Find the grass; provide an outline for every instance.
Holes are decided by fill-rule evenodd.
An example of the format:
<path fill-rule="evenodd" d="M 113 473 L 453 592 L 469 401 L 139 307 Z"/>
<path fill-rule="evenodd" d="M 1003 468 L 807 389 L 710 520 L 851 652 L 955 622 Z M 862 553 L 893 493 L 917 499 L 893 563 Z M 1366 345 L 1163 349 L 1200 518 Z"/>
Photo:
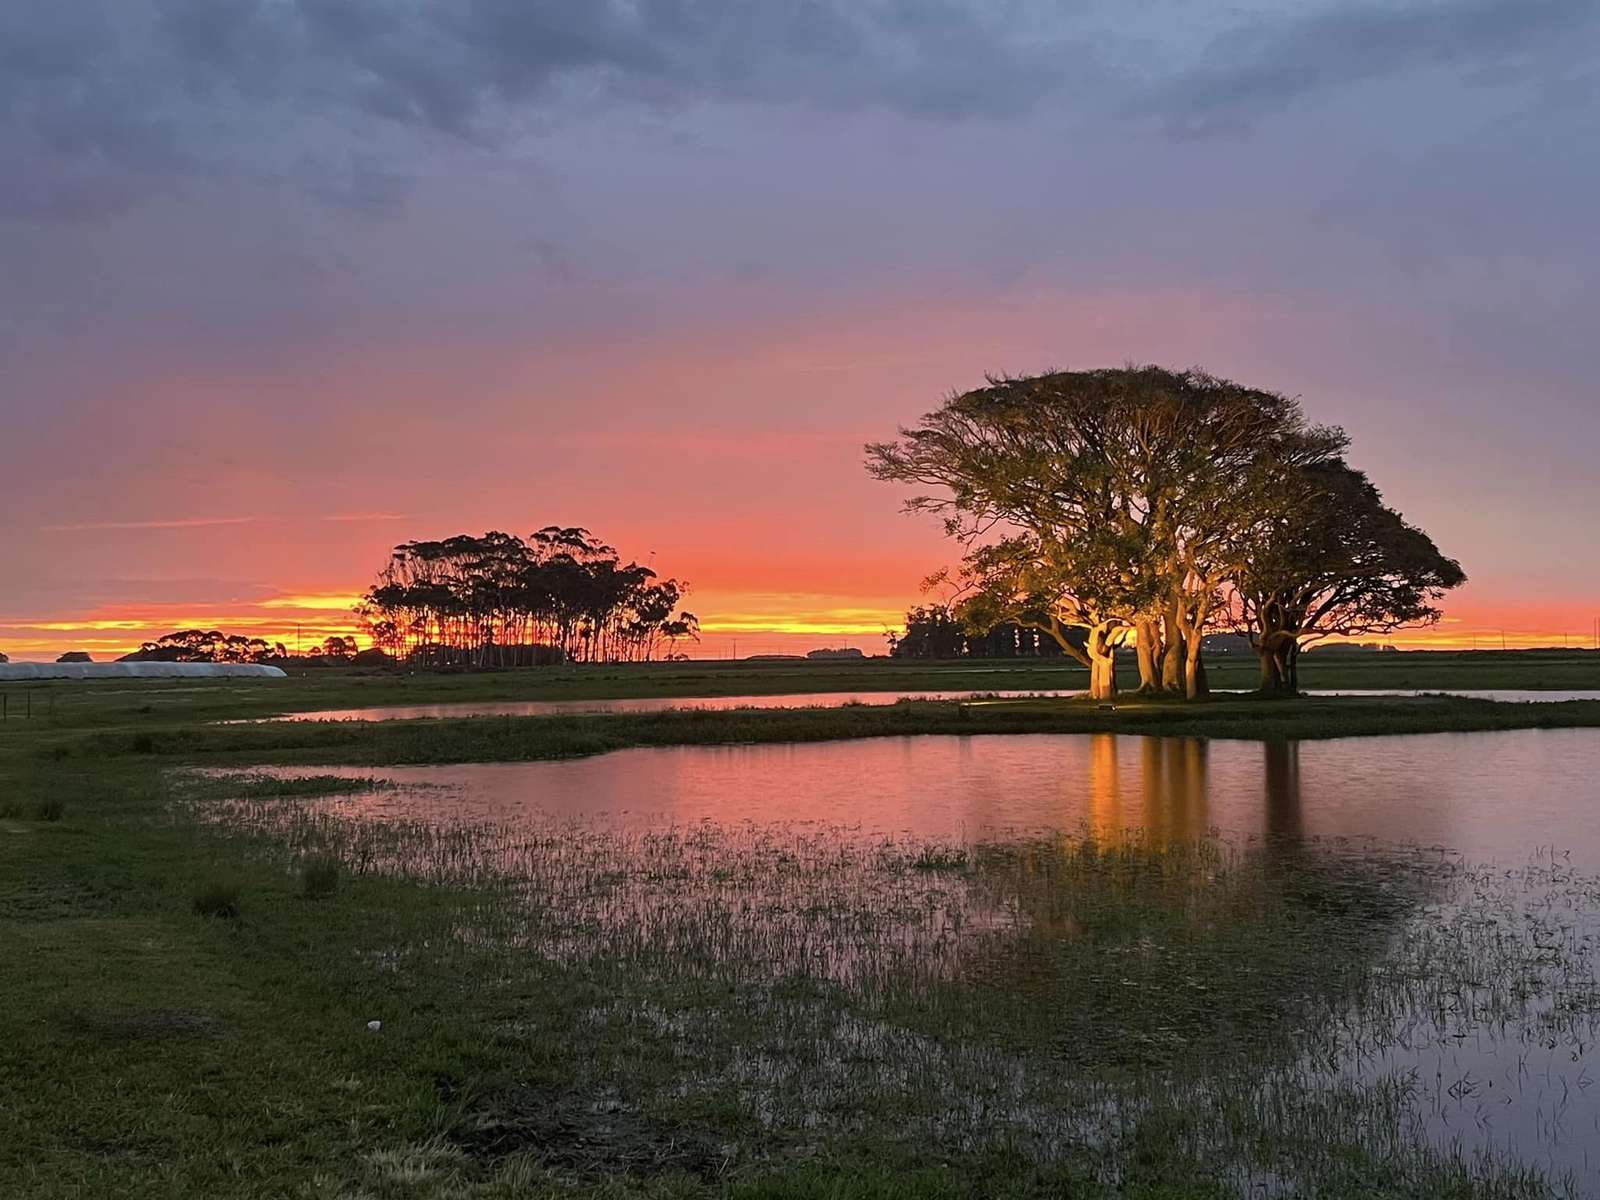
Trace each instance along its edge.
<path fill-rule="evenodd" d="M 0 800 L 0 819 L 9 820 L 26 820 L 46 822 L 60 821 L 65 814 L 65 804 L 58 796 L 26 802 L 15 800 Z"/>
<path fill-rule="evenodd" d="M 138 729 L 293 712 L 368 706 L 497 701 L 753 695 L 816 692 L 1080 690 L 1087 687 L 1087 673 L 1073 664 L 1039 660 L 926 662 L 880 659 L 855 662 L 714 662 L 576 665 L 485 673 L 436 674 L 343 670 L 307 670 L 287 680 L 64 681 L 0 685 L 9 717 L 0 730 L 95 723 Z M 1600 689 L 1600 653 L 1577 651 L 1476 652 L 1426 652 L 1308 655 L 1302 661 L 1303 686 L 1312 690 L 1375 689 Z M 1218 690 L 1249 690 L 1257 685 L 1257 667 L 1250 658 L 1215 657 L 1207 667 Z M 1131 665 L 1123 671 L 1125 685 L 1133 680 Z"/>
<path fill-rule="evenodd" d="M 1536 1197 L 1560 1185 L 1506 1163 L 1430 1150 L 1417 1124 L 1427 1099 L 1404 1070 L 1350 1075 L 1348 1063 L 1406 1062 L 1407 1047 L 1459 1037 L 1579 1049 L 1595 1035 L 1595 950 L 1588 934 L 1600 887 L 1547 860 L 1511 872 L 1478 872 L 1428 854 L 1386 848 L 1037 840 L 978 846 L 846 837 L 824 829 L 632 831 L 432 824 L 362 817 L 351 782 L 326 775 L 197 777 L 172 768 L 274 761 L 368 763 L 562 757 L 629 745 L 957 732 L 1121 730 L 1279 736 L 1600 723 L 1594 704 L 1527 709 L 1439 700 L 1135 705 L 1110 713 L 1071 703 L 433 722 L 397 726 L 199 726 L 225 706 L 141 713 L 107 692 L 86 692 L 46 719 L 0 731 L 0 859 L 0 1196 L 73 1197 L 679 1198 L 1068 1196 L 1233 1197 L 1275 1180 L 1286 1195 Z M 197 913 L 197 889 L 228 880 L 238 920 Z"/>
<path fill-rule="evenodd" d="M 1162 701 L 1125 702 L 1108 712 L 1089 702 L 1060 699 L 974 702 L 912 701 L 878 707 L 758 710 L 683 710 L 660 713 L 465 718 L 414 722 L 287 722 L 172 727 L 131 735 L 123 731 L 60 734 L 39 740 L 35 753 L 77 760 L 132 753 L 184 761 L 370 764 L 529 760 L 584 756 L 635 746 L 766 743 L 945 734 L 1104 732 L 1276 740 L 1600 725 L 1600 700 L 1522 706 L 1446 697 L 1332 698 L 1280 701 L 1221 699 L 1202 704 Z"/>
<path fill-rule="evenodd" d="M 336 855 L 323 853 L 311 856 L 301 863 L 300 870 L 303 895 L 308 899 L 316 900 L 330 898 L 337 890 L 342 864 Z"/>
<path fill-rule="evenodd" d="M 234 879 L 210 878 L 194 892 L 191 903 L 194 912 L 201 916 L 235 920 L 240 916 L 240 886 Z"/>

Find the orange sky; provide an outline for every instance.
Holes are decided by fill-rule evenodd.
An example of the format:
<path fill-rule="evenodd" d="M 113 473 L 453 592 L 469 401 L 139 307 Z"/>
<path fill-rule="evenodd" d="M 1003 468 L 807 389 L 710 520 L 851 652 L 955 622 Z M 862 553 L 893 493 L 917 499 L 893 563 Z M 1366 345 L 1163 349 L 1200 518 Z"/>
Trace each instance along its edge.
<path fill-rule="evenodd" d="M 477 347 L 346 348 L 312 359 L 225 368 L 187 363 L 128 377 L 116 399 L 92 408 L 100 445 L 120 448 L 80 477 L 43 469 L 15 496 L 10 515 L 11 587 L 0 596 L 0 649 L 17 659 L 80 650 L 111 657 L 177 627 L 204 626 L 303 645 L 352 630 L 349 607 L 399 540 L 499 528 L 525 533 L 549 523 L 585 525 L 624 553 L 687 582 L 705 634 L 699 652 L 713 658 L 848 644 L 875 653 L 908 605 L 921 602 L 920 580 L 956 557 L 932 520 L 901 514 L 899 490 L 866 477 L 860 446 L 915 418 L 954 387 L 981 383 L 983 371 L 1120 360 L 1150 342 L 1171 362 L 1199 361 L 1303 396 L 1312 418 L 1346 424 L 1354 440 L 1352 461 L 1369 470 L 1391 501 L 1461 560 L 1473 582 L 1450 600 L 1444 626 L 1395 640 L 1410 645 L 1507 646 L 1588 644 L 1596 604 L 1583 596 L 1596 564 L 1562 554 L 1561 521 L 1540 515 L 1564 484 L 1554 476 L 1485 498 L 1475 480 L 1494 477 L 1515 441 L 1431 436 L 1452 455 L 1417 460 L 1414 439 L 1451 401 L 1416 392 L 1404 410 L 1352 382 L 1318 389 L 1314 366 L 1285 366 L 1281 334 L 1312 317 L 1287 311 L 1280 296 L 1237 302 L 1225 296 L 1166 290 L 1146 293 L 1040 294 L 979 307 L 922 301 L 803 319 L 755 315 L 721 325 L 714 336 L 661 335 L 618 348 L 575 342 L 494 350 Z M 196 422 L 245 436 L 171 438 L 166 431 Z"/>
<path fill-rule="evenodd" d="M 18 658 L 82 649 L 107 656 L 178 626 L 200 624 L 294 641 L 348 630 L 345 600 L 367 586 L 396 541 L 575 524 L 689 584 L 710 655 L 849 644 L 875 650 L 928 575 L 955 557 L 933 522 L 901 516 L 899 491 L 866 478 L 860 449 L 986 376 L 1137 362 L 1193 367 L 1302 398 L 1311 419 L 1347 428 L 1354 462 L 1470 576 L 1432 644 L 1587 642 L 1600 603 L 1600 474 L 1595 467 L 1600 178 L 1593 142 L 1600 18 L 1585 4 L 1288 5 L 896 3 L 463 5 L 446 0 L 375 6 L 370 20 L 331 20 L 336 5 L 190 5 L 175 17 L 163 0 L 0 5 L 6 69 L 0 127 L 0 650 Z"/>

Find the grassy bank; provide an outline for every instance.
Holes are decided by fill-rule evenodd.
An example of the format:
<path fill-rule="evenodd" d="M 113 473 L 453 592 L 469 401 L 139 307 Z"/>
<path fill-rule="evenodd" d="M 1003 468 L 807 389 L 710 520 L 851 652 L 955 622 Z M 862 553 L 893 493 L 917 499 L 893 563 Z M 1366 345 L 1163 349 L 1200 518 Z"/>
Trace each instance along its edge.
<path fill-rule="evenodd" d="M 423 674 L 308 669 L 282 681 L 219 680 L 52 682 L 0 685 L 11 721 L 61 716 L 70 721 L 153 725 L 257 717 L 278 713 L 389 705 L 509 701 L 791 694 L 809 692 L 1022 691 L 1080 690 L 1087 687 L 1086 672 L 1072 664 L 1019 661 L 925 663 L 885 659 L 854 662 L 705 662 L 574 666 L 485 673 Z M 1487 689 L 1600 690 L 1600 653 L 1527 651 L 1477 654 L 1430 652 L 1310 655 L 1303 661 L 1303 687 L 1312 690 L 1482 690 Z M 1217 690 L 1249 690 L 1257 684 L 1256 664 L 1252 661 L 1216 656 L 1208 666 Z M 1135 682 L 1130 663 L 1123 672 L 1125 685 Z"/>
<path fill-rule="evenodd" d="M 907 701 L 890 705 L 816 709 L 685 710 L 646 714 L 566 715 L 530 718 L 492 717 L 400 722 L 285 722 L 229 725 L 125 726 L 111 730 L 60 725 L 34 734 L 35 753 L 80 760 L 127 753 L 174 760 L 372 764 L 525 760 L 581 756 L 637 746 L 790 742 L 912 735 L 1015 733 L 1121 733 L 1256 739 L 1314 739 L 1413 733 L 1600 726 L 1600 700 L 1522 706 L 1442 697 L 1304 699 L 1296 701 L 1218 700 L 1203 704 L 1157 701 L 1120 703 L 1110 711 L 1086 701 L 1064 699 L 962 702 Z"/>

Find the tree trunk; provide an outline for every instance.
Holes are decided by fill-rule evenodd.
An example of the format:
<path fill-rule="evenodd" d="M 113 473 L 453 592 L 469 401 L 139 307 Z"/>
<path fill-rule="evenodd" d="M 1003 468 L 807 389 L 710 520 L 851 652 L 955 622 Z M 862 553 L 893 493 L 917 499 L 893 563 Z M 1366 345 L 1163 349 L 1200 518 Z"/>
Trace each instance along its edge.
<path fill-rule="evenodd" d="M 1179 601 L 1174 599 L 1169 604 L 1164 614 L 1165 633 L 1162 666 L 1162 688 L 1166 691 L 1176 693 L 1184 690 L 1185 658 L 1184 640 L 1177 612 Z"/>
<path fill-rule="evenodd" d="M 1297 669 L 1298 646 L 1296 636 L 1279 630 L 1261 634 L 1257 651 L 1261 666 L 1261 676 L 1259 690 L 1262 694 L 1276 696 L 1291 696 L 1298 693 Z"/>
<path fill-rule="evenodd" d="M 1187 638 L 1185 661 L 1185 694 L 1187 699 L 1193 700 L 1201 698 L 1209 694 L 1209 689 L 1201 656 L 1201 638 L 1197 635 Z"/>
<path fill-rule="evenodd" d="M 1113 701 L 1117 693 L 1115 668 L 1116 646 L 1111 636 L 1109 626 L 1100 625 L 1091 630 L 1088 642 L 1091 678 L 1090 697 L 1098 701 Z"/>
<path fill-rule="evenodd" d="M 1136 624 L 1136 653 L 1140 679 L 1139 694 L 1149 695 L 1160 691 L 1162 686 L 1159 667 L 1161 653 L 1159 627 L 1154 618 L 1142 618 Z"/>

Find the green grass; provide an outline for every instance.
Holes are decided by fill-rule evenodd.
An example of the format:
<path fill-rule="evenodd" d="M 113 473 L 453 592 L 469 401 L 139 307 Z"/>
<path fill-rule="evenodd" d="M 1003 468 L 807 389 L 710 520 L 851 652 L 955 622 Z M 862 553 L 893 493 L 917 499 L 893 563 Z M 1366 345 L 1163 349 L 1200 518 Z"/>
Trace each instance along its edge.
<path fill-rule="evenodd" d="M 1079 690 L 1087 687 L 1087 672 L 1070 663 L 1017 660 L 924 663 L 881 659 L 856 662 L 707 662 L 571 666 L 484 673 L 434 674 L 309 669 L 283 681 L 232 680 L 64 681 L 0 685 L 9 713 L 0 733 L 24 723 L 31 691 L 32 725 L 100 723 L 136 727 L 265 716 L 277 713 L 383 705 L 690 696 L 768 695 L 802 692 L 953 690 Z M 1303 687 L 1313 690 L 1380 689 L 1461 689 L 1600 690 L 1600 654 L 1580 651 L 1464 652 L 1307 655 L 1302 661 Z M 1215 657 L 1207 667 L 1218 690 L 1249 690 L 1257 685 L 1257 668 L 1253 659 Z M 1122 672 L 1125 687 L 1135 682 L 1131 659 Z"/>
<path fill-rule="evenodd" d="M 149 762 L 122 759 L 83 773 L 52 763 L 8 775 L 8 787 L 66 795 L 69 818 L 0 840 L 0 929 L 12 968 L 0 975 L 0 1195 L 63 1196 L 698 1197 L 1141 1195 L 1150 1199 L 1235 1196 L 1252 1171 L 1295 1181 L 1302 1195 L 1535 1197 L 1550 1187 L 1505 1165 L 1438 1158 L 1409 1139 L 1415 1098 L 1404 1083 L 1311 1086 L 1302 1061 L 1376 1049 L 1388 1015 L 1477 1011 L 1491 1028 L 1537 998 L 1564 998 L 1534 1037 L 1590 1037 L 1594 960 L 1556 912 L 1524 929 L 1506 906 L 1501 873 L 1473 878 L 1431 855 L 1193 844 L 1038 842 L 969 848 L 884 841 L 842 845 L 821 831 L 767 835 L 698 831 L 642 840 L 598 830 L 454 829 L 349 821 L 306 790 L 198 779 L 173 792 Z M 350 865 L 335 893 L 308 904 L 296 866 L 319 854 Z M 218 921 L 192 912 L 190 894 L 216 876 L 238 886 L 238 918 Z M 1426 920 L 1397 960 L 1392 935 L 1460 884 L 1483 889 L 1478 902 Z M 1569 873 L 1522 880 L 1536 895 L 1573 886 Z M 993 931 L 973 916 L 998 910 L 1027 916 Z"/>
<path fill-rule="evenodd" d="M 1534 1197 L 1551 1187 L 1504 1164 L 1443 1159 L 1421 1149 L 1408 1124 L 1416 1102 L 1404 1085 L 1308 1084 L 1302 1064 L 1374 1045 L 1386 1015 L 1476 1013 L 1495 1028 L 1543 1011 L 1530 1036 L 1592 1040 L 1594 962 L 1569 913 L 1552 903 L 1513 913 L 1500 875 L 1472 876 L 1427 857 L 1360 853 L 1282 857 L 1208 843 L 1171 847 L 1063 842 L 976 847 L 888 842 L 844 849 L 819 834 L 743 843 L 724 831 L 632 841 L 585 830 L 444 829 L 354 818 L 328 799 L 359 786 L 324 775 L 176 782 L 172 767 L 276 761 L 368 763 L 564 757 L 623 746 L 925 733 L 1114 730 L 1275 737 L 1600 723 L 1597 704 L 1528 709 L 1440 700 L 1168 703 L 1100 710 L 1073 702 L 457 721 L 404 725 L 199 726 L 194 717 L 239 716 L 215 690 L 180 705 L 90 689 L 58 701 L 56 715 L 0 731 L 0 1196 L 37 1197 L 338 1197 L 419 1198 L 1143 1196 L 1151 1200 L 1239 1195 L 1249 1172 L 1297 1181 L 1302 1195 Z M 1533 874 L 1524 887 L 1595 905 L 1594 884 Z M 219 881 L 237 916 L 199 914 L 195 898 Z M 978 936 L 993 910 L 1027 915 L 1010 933 Z M 1424 923 L 1395 958 L 1394 932 L 1420 917 Z M 1468 902 L 1446 911 L 1436 900 L 1465 885 Z"/>
<path fill-rule="evenodd" d="M 672 711 L 663 713 L 464 718 L 414 722 L 283 722 L 231 725 L 173 726 L 138 733 L 53 731 L 36 739 L 35 753 L 65 761 L 131 753 L 184 762 L 291 762 L 305 764 L 369 764 L 532 760 L 583 756 L 636 746 L 790 742 L 894 736 L 1105 732 L 1273 740 L 1536 728 L 1600 726 L 1600 700 L 1523 706 L 1443 697 L 1414 698 L 1334 698 L 1281 701 L 1233 699 L 1194 704 L 1170 701 L 1127 702 L 1108 712 L 1089 702 L 1061 699 L 975 702 L 909 701 L 886 706 L 818 709 Z"/>

